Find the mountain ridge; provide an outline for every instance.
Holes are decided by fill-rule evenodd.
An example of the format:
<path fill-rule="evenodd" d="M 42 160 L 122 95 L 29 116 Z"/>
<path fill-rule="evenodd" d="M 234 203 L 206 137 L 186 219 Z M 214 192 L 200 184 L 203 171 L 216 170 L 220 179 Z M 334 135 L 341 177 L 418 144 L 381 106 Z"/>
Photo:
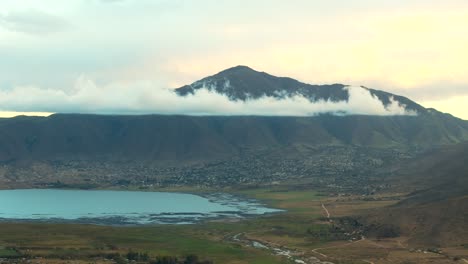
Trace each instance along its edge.
<path fill-rule="evenodd" d="M 311 117 L 274 117 L 252 116 L 173 116 L 157 115 L 135 116 L 112 116 L 73 114 L 56 114 L 49 117 L 20 117 L 0 120 L 0 160 L 21 159 L 21 157 L 40 157 L 55 156 L 61 153 L 91 155 L 125 155 L 125 153 L 159 159 L 180 151 L 180 155 L 174 158 L 184 160 L 191 156 L 207 157 L 236 152 L 241 146 L 253 149 L 263 147 L 278 147 L 298 144 L 313 145 L 351 145 L 377 147 L 400 146 L 419 146 L 426 147 L 459 143 L 468 139 L 468 123 L 454 118 L 437 116 L 345 116 L 323 115 Z"/>
<path fill-rule="evenodd" d="M 223 70 L 216 74 L 201 79 L 189 85 L 185 85 L 175 89 L 176 93 L 183 96 L 196 94 L 199 89 L 207 89 L 224 95 L 233 101 L 242 101 L 258 99 L 265 96 L 280 99 L 299 95 L 308 99 L 311 103 L 319 101 L 339 102 L 349 100 L 349 93 L 347 90 L 348 85 L 336 83 L 332 84 L 315 85 L 302 82 L 289 77 L 277 77 L 264 72 L 257 71 L 247 66 L 240 65 Z M 399 104 L 405 106 L 407 110 L 414 111 L 419 114 L 426 114 L 428 110 L 420 105 L 404 96 L 397 95 L 383 91 L 360 86 L 360 88 L 367 90 L 373 97 L 377 97 L 385 107 L 395 101 Z"/>

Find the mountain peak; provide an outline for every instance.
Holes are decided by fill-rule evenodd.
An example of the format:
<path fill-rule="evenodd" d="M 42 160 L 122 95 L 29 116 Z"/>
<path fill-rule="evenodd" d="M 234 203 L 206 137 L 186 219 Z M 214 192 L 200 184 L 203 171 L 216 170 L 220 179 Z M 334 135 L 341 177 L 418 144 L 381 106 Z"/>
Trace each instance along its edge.
<path fill-rule="evenodd" d="M 175 89 L 178 94 L 184 96 L 188 94 L 195 94 L 197 90 L 204 88 L 225 95 L 232 100 L 240 100 L 244 101 L 248 99 L 257 99 L 264 96 L 282 98 L 296 94 L 303 95 L 312 100 L 317 100 L 321 99 L 337 101 L 347 99 L 347 92 L 344 85 L 340 84 L 326 85 L 312 85 L 300 82 L 294 79 L 285 77 L 277 77 L 264 72 L 257 71 L 247 66 L 239 65 L 222 71 L 212 76 L 207 77 L 188 85 Z"/>
<path fill-rule="evenodd" d="M 243 65 L 238 65 L 224 70 L 219 73 L 221 73 L 242 72 L 258 72 L 253 69 L 247 66 Z"/>
<path fill-rule="evenodd" d="M 186 85 L 175 90 L 179 95 L 184 96 L 190 94 L 194 94 L 201 89 L 206 89 L 224 95 L 233 101 L 239 101 L 254 100 L 263 97 L 271 97 L 281 99 L 294 96 L 302 96 L 306 98 L 311 102 L 323 101 L 338 102 L 344 101 L 348 102 L 349 98 L 349 92 L 347 86 L 342 84 L 318 85 L 304 83 L 294 79 L 286 77 L 277 77 L 264 72 L 257 71 L 247 66 L 239 65 L 224 70 L 214 75 L 204 78 L 189 85 Z M 425 112 L 424 108 L 416 103 L 406 98 L 382 91 L 361 87 L 368 91 L 372 96 L 378 98 L 382 103 L 386 107 L 395 101 L 400 105 L 404 105 L 407 109 L 418 113 Z"/>
<path fill-rule="evenodd" d="M 247 66 L 242 65 L 238 65 L 224 70 L 212 76 L 208 77 L 209 78 L 246 78 L 246 76 L 251 76 L 251 78 L 261 78 L 261 76 L 266 74 L 267 73 L 257 71 Z"/>

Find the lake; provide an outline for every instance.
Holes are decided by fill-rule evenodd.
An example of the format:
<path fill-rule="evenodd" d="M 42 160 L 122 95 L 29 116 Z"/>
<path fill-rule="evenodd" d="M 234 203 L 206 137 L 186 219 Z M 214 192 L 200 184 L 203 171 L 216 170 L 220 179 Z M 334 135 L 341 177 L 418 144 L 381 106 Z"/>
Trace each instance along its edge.
<path fill-rule="evenodd" d="M 7 221 L 29 221 L 86 223 L 110 225 L 164 224 L 188 224 L 195 223 L 205 220 L 225 218 L 233 218 L 237 219 L 252 216 L 280 212 L 281 210 L 265 207 L 257 201 L 248 199 L 242 199 L 233 195 L 220 193 L 200 196 L 191 194 L 179 193 L 153 192 L 121 191 L 77 190 L 26 189 L 28 190 L 0 190 L 0 220 Z"/>

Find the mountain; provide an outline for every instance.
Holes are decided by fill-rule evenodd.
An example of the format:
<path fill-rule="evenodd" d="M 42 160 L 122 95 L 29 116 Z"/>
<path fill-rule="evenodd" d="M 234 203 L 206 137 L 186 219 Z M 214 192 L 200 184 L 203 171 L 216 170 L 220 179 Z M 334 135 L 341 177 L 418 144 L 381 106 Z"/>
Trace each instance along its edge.
<path fill-rule="evenodd" d="M 57 114 L 47 117 L 18 117 L 0 120 L 0 187 L 23 186 L 27 187 L 31 184 L 48 186 L 57 182 L 71 184 L 89 184 L 93 186 L 122 184 L 199 185 L 224 186 L 229 185 L 266 183 L 299 179 L 313 179 L 314 184 L 331 185 L 341 184 L 341 188 L 365 190 L 372 184 L 371 178 L 387 165 L 439 146 L 455 144 L 468 140 L 468 122 L 432 109 L 426 109 L 407 98 L 368 88 L 360 88 L 372 94 L 385 105 L 396 101 L 418 115 L 343 115 L 323 114 L 305 117 L 285 116 L 204 116 L 158 115 L 123 116 L 67 114 Z M 237 66 L 175 90 L 181 96 L 198 93 L 199 89 L 206 88 L 227 96 L 232 100 L 254 100 L 264 96 L 280 98 L 299 94 L 309 99 L 312 103 L 317 100 L 346 101 L 349 95 L 345 85 L 309 85 L 289 78 L 277 77 L 242 66 Z M 352 179 L 346 175 L 354 175 Z"/>
<path fill-rule="evenodd" d="M 190 94 L 196 94 L 199 89 L 207 89 L 225 95 L 230 99 L 234 101 L 239 100 L 257 99 L 265 96 L 277 98 L 283 98 L 295 95 L 301 95 L 313 102 L 321 100 L 334 102 L 349 101 L 349 95 L 347 86 L 342 84 L 318 85 L 307 84 L 288 77 L 276 77 L 264 72 L 258 72 L 246 66 L 237 66 L 220 72 L 212 76 L 207 77 L 188 85 L 175 89 L 178 94 L 184 96 Z M 376 97 L 386 106 L 390 104 L 393 100 L 406 107 L 407 111 L 414 111 L 419 114 L 429 113 L 427 109 L 405 97 L 396 95 L 378 90 L 361 87 L 369 92 Z"/>

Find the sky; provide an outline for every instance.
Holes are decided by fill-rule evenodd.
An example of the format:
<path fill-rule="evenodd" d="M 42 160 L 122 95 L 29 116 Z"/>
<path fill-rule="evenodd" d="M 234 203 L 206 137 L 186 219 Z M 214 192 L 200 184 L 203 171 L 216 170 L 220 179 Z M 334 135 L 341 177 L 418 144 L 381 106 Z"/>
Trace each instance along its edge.
<path fill-rule="evenodd" d="M 464 0 L 384 0 L 332 0 L 328 1 L 308 0 L 111 0 L 2 0 L 0 4 L 0 116 L 12 116 L 18 113 L 45 115 L 50 112 L 81 112 L 118 113 L 124 109 L 128 112 L 151 111 L 147 104 L 164 104 L 166 97 L 150 100 L 166 93 L 166 89 L 179 87 L 233 66 L 244 65 L 279 76 L 288 76 L 304 82 L 316 84 L 335 83 L 370 87 L 406 96 L 426 107 L 432 107 L 455 116 L 468 120 L 468 26 L 468 1 Z M 174 101 L 172 107 L 184 108 L 184 101 Z"/>

